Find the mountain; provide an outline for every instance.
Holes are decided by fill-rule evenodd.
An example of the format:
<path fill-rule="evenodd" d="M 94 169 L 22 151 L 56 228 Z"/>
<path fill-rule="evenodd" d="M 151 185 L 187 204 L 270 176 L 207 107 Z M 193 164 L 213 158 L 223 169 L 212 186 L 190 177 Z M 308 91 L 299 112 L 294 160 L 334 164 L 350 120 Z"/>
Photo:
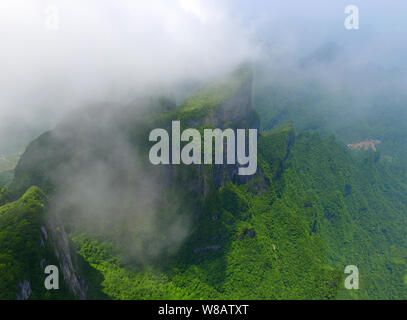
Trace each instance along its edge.
<path fill-rule="evenodd" d="M 148 299 L 395 299 L 406 298 L 407 244 L 403 235 L 406 227 L 407 186 L 394 169 L 384 164 L 377 152 L 351 150 L 337 138 L 299 129 L 277 112 L 271 117 L 264 105 L 256 104 L 257 114 L 252 104 L 252 71 L 242 68 L 206 85 L 177 107 L 171 98 L 157 97 L 139 99 L 130 105 L 104 104 L 90 106 L 72 114 L 52 131 L 44 133 L 27 147 L 16 168 L 14 180 L 0 195 L 0 245 L 3 261 L 0 265 L 6 270 L 0 281 L 7 293 L 3 298 L 31 298 Z M 252 176 L 238 176 L 236 165 L 171 165 L 153 166 L 148 160 L 149 134 L 154 127 L 170 130 L 171 120 L 180 120 L 182 128 L 195 127 L 201 132 L 206 128 L 263 128 L 258 137 L 257 173 Z M 42 259 L 59 267 L 63 274 L 62 291 L 45 291 L 40 284 L 44 276 Z M 348 264 L 358 266 L 360 273 L 360 290 L 344 289 L 345 268 Z"/>

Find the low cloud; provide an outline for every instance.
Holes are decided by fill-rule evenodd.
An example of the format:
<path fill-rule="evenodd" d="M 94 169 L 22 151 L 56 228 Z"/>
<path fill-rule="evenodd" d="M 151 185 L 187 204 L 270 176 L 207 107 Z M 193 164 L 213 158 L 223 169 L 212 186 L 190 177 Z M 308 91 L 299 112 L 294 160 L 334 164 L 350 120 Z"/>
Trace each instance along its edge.
<path fill-rule="evenodd" d="M 94 101 L 120 101 L 133 99 L 135 95 L 150 88 L 172 86 L 182 81 L 197 81 L 226 72 L 258 54 L 258 50 L 252 41 L 250 31 L 242 26 L 236 15 L 232 15 L 227 5 L 214 1 L 185 0 L 175 1 L 154 0 L 146 2 L 126 0 L 111 1 L 103 0 L 93 0 L 82 2 L 44 0 L 40 1 L 7 0 L 0 3 L 0 35 L 2 39 L 2 49 L 0 53 L 0 87 L 0 133 L 6 133 L 6 123 L 25 123 L 25 128 L 42 129 L 51 127 L 69 110 Z"/>

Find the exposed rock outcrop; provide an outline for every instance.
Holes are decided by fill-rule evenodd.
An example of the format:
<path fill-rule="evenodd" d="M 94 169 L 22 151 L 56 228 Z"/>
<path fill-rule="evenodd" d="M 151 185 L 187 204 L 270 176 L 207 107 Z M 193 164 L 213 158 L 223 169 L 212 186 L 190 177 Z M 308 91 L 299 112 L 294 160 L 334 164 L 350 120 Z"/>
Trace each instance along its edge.
<path fill-rule="evenodd" d="M 352 144 L 348 144 L 347 146 L 352 149 L 362 149 L 366 151 L 370 149 L 371 148 L 374 152 L 378 152 L 377 151 L 376 145 L 381 143 L 381 141 L 379 140 L 375 140 L 369 139 L 356 143 Z"/>
<path fill-rule="evenodd" d="M 71 247 L 70 241 L 64 227 L 53 219 L 49 219 L 47 223 L 48 229 L 51 235 L 50 240 L 53 247 L 56 255 L 59 261 L 59 267 L 62 272 L 64 281 L 66 282 L 68 286 L 75 296 L 82 300 L 87 298 L 87 293 L 88 287 L 84 279 L 80 277 L 77 265 L 77 256 L 75 252 Z"/>
<path fill-rule="evenodd" d="M 185 127 L 196 127 L 205 126 L 222 129 L 230 128 L 235 129 L 257 129 L 259 133 L 260 125 L 260 120 L 258 115 L 252 106 L 252 73 L 250 69 L 243 68 L 234 72 L 230 80 L 234 82 L 235 88 L 234 93 L 217 106 L 212 108 L 206 115 L 199 119 L 186 120 Z M 189 169 L 195 171 L 195 179 L 190 179 L 190 174 L 188 179 L 183 178 L 188 171 L 185 167 L 169 166 L 169 180 L 172 181 L 181 179 L 182 183 L 188 185 L 190 190 L 194 190 L 200 194 L 207 195 L 212 181 L 217 189 L 230 181 L 237 183 L 246 183 L 256 175 L 249 176 L 239 175 L 238 171 L 240 166 L 237 162 L 234 164 L 215 164 L 210 167 L 204 164 L 193 166 Z M 246 141 L 245 150 L 248 151 L 248 136 L 246 132 Z M 218 86 L 225 86 L 225 92 L 229 84 L 226 82 Z M 226 142 L 224 145 L 224 159 L 226 159 Z M 237 145 L 237 139 L 234 144 Z"/>
<path fill-rule="evenodd" d="M 18 287 L 19 290 L 17 294 L 16 295 L 16 300 L 26 300 L 30 297 L 32 290 L 31 292 L 30 282 L 26 280 L 19 282 Z"/>

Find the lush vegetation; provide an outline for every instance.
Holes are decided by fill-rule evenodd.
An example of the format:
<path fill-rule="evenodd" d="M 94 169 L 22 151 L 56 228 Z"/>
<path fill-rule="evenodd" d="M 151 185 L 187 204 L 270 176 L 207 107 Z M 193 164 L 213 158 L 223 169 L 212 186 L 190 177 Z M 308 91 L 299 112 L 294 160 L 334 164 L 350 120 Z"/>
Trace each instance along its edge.
<path fill-rule="evenodd" d="M 134 299 L 405 299 L 407 280 L 407 242 L 404 236 L 407 225 L 407 186 L 400 159 L 397 166 L 387 158 L 395 149 L 383 141 L 386 153 L 367 151 L 351 151 L 343 144 L 350 138 L 367 138 L 364 134 L 327 125 L 319 119 L 335 118 L 331 110 L 322 113 L 324 96 L 300 91 L 297 96 L 276 87 L 271 93 L 256 90 L 255 105 L 261 117 L 263 130 L 258 141 L 258 173 L 249 180 L 241 181 L 225 176 L 217 186 L 215 180 L 219 167 L 209 166 L 195 170 L 181 166 L 172 172 L 172 180 L 162 180 L 171 189 L 186 192 L 170 192 L 157 203 L 161 231 L 171 223 L 172 209 L 189 215 L 189 232 L 180 246 L 146 261 L 128 256 L 135 241 L 144 248 L 144 252 L 155 249 L 155 242 L 146 240 L 141 226 L 134 223 L 132 217 L 116 217 L 116 221 L 92 221 L 92 232 L 82 226 L 73 212 L 68 212 L 63 218 L 80 259 L 82 274 L 89 284 L 88 298 Z M 40 291 L 42 275 L 38 262 L 46 249 L 38 246 L 46 196 L 35 186 L 19 200 L 0 207 L 0 269 L 2 298 L 13 298 L 19 280 L 31 279 L 35 298 L 56 298 Z M 238 92 L 252 75 L 242 68 L 231 77 L 205 87 L 178 108 L 155 115 L 149 114 L 137 122 L 130 116 L 123 116 L 119 125 L 134 148 L 146 148 L 145 135 L 151 123 L 167 126 L 171 118 L 191 122 L 200 130 L 211 123 L 197 121 L 215 115 L 214 110 Z M 8 191 L 0 191 L 0 205 L 18 196 L 31 185 L 39 185 L 51 198 L 57 186 L 51 185 L 50 174 L 76 151 L 69 140 L 62 143 L 48 132 L 30 145 L 17 168 L 15 178 Z M 120 186 L 128 195 L 123 207 L 129 204 L 137 189 L 136 176 L 129 180 L 118 163 L 108 172 L 127 182 Z M 113 145 L 106 137 L 112 132 L 97 132 L 91 144 L 92 152 L 103 158 Z M 360 290 L 344 289 L 344 270 L 347 265 L 357 265 L 360 272 Z M 379 129 L 384 138 L 384 125 L 369 123 L 369 133 Z M 165 232 L 157 232 L 156 240 L 167 239 Z M 234 127 L 233 123 L 224 119 L 224 127 Z M 394 158 L 401 159 L 400 153 L 394 152 Z M 77 161 L 75 170 L 85 163 Z"/>
<path fill-rule="evenodd" d="M 99 271 L 104 275 L 103 290 L 111 298 L 175 298 L 279 299 L 386 298 L 405 298 L 405 279 L 407 272 L 406 242 L 402 235 L 407 223 L 404 213 L 406 209 L 405 193 L 407 188 L 374 162 L 374 157 L 357 160 L 332 138 L 321 139 L 317 134 L 301 133 L 294 138 L 293 127 L 287 126 L 264 134 L 260 141 L 261 151 L 260 160 L 262 174 L 248 184 L 240 185 L 229 183 L 218 190 L 213 189 L 203 201 L 195 230 L 175 256 L 143 269 L 133 269 L 120 260 L 120 246 L 113 250 L 101 241 L 79 237 L 75 239 L 80 253 Z M 343 284 L 344 270 L 346 265 L 358 265 L 361 276 L 360 290 L 346 291 Z"/>
<path fill-rule="evenodd" d="M 19 200 L 5 204 L 4 206 L 0 207 L 0 299 L 15 299 L 20 289 L 19 285 L 25 281 L 29 281 L 31 293 L 30 299 L 51 299 L 66 298 L 73 297 L 62 282 L 60 290 L 47 291 L 44 286 L 44 269 L 47 264 L 58 264 L 58 261 L 49 242 L 42 239 L 40 228 L 44 226 L 45 222 L 44 217 L 44 212 L 46 204 L 46 195 L 37 187 L 31 187 Z"/>

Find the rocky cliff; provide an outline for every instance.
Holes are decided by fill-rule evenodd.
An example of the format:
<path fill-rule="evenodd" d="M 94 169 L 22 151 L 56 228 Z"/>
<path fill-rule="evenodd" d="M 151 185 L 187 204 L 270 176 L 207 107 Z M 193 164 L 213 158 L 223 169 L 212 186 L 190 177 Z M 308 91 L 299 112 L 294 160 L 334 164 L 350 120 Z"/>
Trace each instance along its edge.
<path fill-rule="evenodd" d="M 15 177 L 9 189 L 9 197 L 16 199 L 28 188 L 33 185 L 41 188 L 51 200 L 46 221 L 39 228 L 41 237 L 39 246 L 48 246 L 62 274 L 67 287 L 74 296 L 81 299 L 86 299 L 88 286 L 78 270 L 76 256 L 64 227 L 64 223 L 79 225 L 103 224 L 102 228 L 113 236 L 113 229 L 123 229 L 129 221 L 127 216 L 130 207 L 136 211 L 151 210 L 151 206 L 145 207 L 143 198 L 136 195 L 145 187 L 146 181 L 154 181 L 154 192 L 161 195 L 153 204 L 154 210 L 165 206 L 176 207 L 174 198 L 202 200 L 208 195 L 211 188 L 219 188 L 231 181 L 238 183 L 245 183 L 254 177 L 238 175 L 238 165 L 152 166 L 148 159 L 148 133 L 155 128 L 168 128 L 173 120 L 180 120 L 183 127 L 233 129 L 259 129 L 259 118 L 251 106 L 252 74 L 248 68 L 242 68 L 223 78 L 206 85 L 176 109 L 171 99 L 158 98 L 138 101 L 144 105 L 138 107 L 122 106 L 105 104 L 88 108 L 71 115 L 53 130 L 42 135 L 27 147 L 19 162 L 15 171 Z M 97 172 L 95 183 L 82 192 L 92 192 L 92 198 L 82 198 L 81 209 L 86 211 L 76 217 L 77 197 L 72 202 L 71 194 L 95 178 L 94 170 L 99 166 L 103 168 L 102 172 Z M 112 207 L 110 211 L 117 212 L 115 217 L 93 220 L 86 210 L 90 211 L 99 207 Z M 19 284 L 18 298 L 29 298 L 33 290 L 29 279 L 21 278 Z M 53 259 L 41 257 L 41 268 Z M 197 204 L 190 207 L 192 211 L 198 210 Z M 133 200 L 129 200 L 128 194 L 133 194 Z M 187 208 L 186 204 L 182 201 L 182 207 Z M 128 208 L 122 209 L 127 202 Z M 102 204 L 109 199 L 110 203 Z M 84 222 L 84 217 L 90 220 Z"/>
<path fill-rule="evenodd" d="M 83 280 L 79 277 L 75 253 L 72 249 L 67 235 L 63 227 L 47 214 L 48 201 L 46 195 L 37 187 L 31 187 L 20 199 L 0 207 L 0 258 L 1 262 L 0 297 L 4 299 L 17 299 L 21 300 L 51 298 L 56 299 L 77 297 L 85 300 L 87 288 Z M 59 289 L 47 290 L 44 285 L 44 281 L 47 276 L 44 272 L 47 265 L 54 265 L 58 267 L 59 273 Z"/>

